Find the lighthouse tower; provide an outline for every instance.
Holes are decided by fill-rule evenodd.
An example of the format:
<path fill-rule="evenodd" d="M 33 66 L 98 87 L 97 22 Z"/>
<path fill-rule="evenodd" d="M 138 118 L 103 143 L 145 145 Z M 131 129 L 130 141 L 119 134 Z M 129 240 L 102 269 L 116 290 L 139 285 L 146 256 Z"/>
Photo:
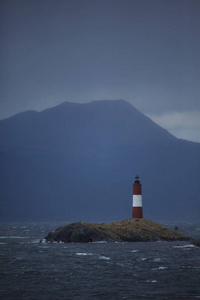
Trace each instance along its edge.
<path fill-rule="evenodd" d="M 133 185 L 133 199 L 132 214 L 132 218 L 143 218 L 142 201 L 142 192 L 140 180 L 138 176 L 136 176 Z"/>

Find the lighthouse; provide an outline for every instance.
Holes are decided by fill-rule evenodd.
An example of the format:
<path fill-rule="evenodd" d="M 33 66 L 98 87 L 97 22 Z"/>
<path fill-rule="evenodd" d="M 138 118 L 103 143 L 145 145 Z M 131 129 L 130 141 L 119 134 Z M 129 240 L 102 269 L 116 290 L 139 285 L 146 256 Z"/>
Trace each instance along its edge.
<path fill-rule="evenodd" d="M 132 214 L 132 218 L 143 218 L 142 201 L 142 192 L 140 180 L 139 176 L 136 176 L 133 185 L 133 199 Z"/>

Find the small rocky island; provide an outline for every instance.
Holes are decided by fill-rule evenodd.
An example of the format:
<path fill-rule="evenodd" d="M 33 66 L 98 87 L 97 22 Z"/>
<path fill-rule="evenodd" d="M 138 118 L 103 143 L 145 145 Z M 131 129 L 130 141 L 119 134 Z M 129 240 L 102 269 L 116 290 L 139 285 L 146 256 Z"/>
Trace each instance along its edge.
<path fill-rule="evenodd" d="M 45 239 L 47 242 L 82 243 L 105 241 L 114 242 L 112 241 L 125 242 L 141 242 L 163 240 L 169 241 L 184 240 L 189 240 L 190 238 L 176 231 L 171 230 L 164 226 L 152 221 L 145 219 L 136 219 L 129 219 L 119 222 L 115 222 L 104 224 L 96 223 L 78 222 L 57 228 L 53 233 L 51 232 L 47 235 Z"/>

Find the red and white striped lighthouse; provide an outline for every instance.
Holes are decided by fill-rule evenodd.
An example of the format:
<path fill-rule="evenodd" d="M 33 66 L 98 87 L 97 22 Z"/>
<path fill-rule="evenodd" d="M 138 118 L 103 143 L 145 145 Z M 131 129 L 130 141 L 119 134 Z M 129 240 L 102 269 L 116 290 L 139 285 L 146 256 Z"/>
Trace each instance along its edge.
<path fill-rule="evenodd" d="M 136 176 L 133 185 L 133 199 L 132 214 L 132 218 L 143 218 L 142 201 L 142 192 L 140 180 L 138 176 Z"/>

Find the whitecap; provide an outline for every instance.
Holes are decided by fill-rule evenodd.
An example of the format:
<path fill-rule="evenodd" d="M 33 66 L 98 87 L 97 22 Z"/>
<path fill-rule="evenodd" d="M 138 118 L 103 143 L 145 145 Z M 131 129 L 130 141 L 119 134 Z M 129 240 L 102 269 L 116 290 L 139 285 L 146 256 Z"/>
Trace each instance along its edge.
<path fill-rule="evenodd" d="M 160 262 L 161 260 L 161 258 L 156 258 L 152 261 L 156 262 Z"/>
<path fill-rule="evenodd" d="M 94 242 L 91 243 L 95 244 L 104 244 L 108 242 L 106 241 L 98 241 Z"/>
<path fill-rule="evenodd" d="M 110 260 L 110 257 L 100 256 L 99 255 L 99 259 L 106 260 Z"/>
<path fill-rule="evenodd" d="M 151 283 L 157 283 L 157 280 L 146 280 L 146 282 Z"/>
<path fill-rule="evenodd" d="M 161 266 L 157 269 L 162 270 L 168 269 L 168 267 Z"/>
<path fill-rule="evenodd" d="M 193 244 L 187 244 L 189 245 L 184 245 L 183 248 L 192 248 L 197 247 Z"/>
<path fill-rule="evenodd" d="M 42 239 L 40 240 L 35 240 L 30 243 L 36 243 L 47 244 L 46 239 Z"/>
<path fill-rule="evenodd" d="M 133 250 L 130 252 L 135 253 L 139 252 L 139 250 Z"/>
<path fill-rule="evenodd" d="M 92 256 L 94 254 L 90 253 L 76 253 L 76 255 L 81 256 Z"/>
<path fill-rule="evenodd" d="M 186 244 L 188 245 L 179 246 L 181 245 L 174 246 L 174 248 L 192 248 L 197 247 L 195 245 L 191 244 Z"/>
<path fill-rule="evenodd" d="M 123 263 L 116 263 L 116 265 L 123 267 L 126 265 Z"/>

